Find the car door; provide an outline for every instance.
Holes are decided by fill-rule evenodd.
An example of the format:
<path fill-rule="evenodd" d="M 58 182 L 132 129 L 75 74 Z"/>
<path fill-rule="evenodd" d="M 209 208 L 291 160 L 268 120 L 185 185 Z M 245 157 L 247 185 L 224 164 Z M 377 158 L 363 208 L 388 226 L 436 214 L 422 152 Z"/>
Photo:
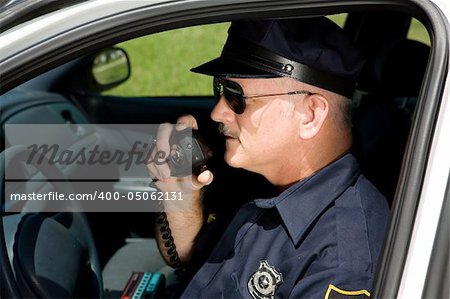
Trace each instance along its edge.
<path fill-rule="evenodd" d="M 446 184 L 450 167 L 448 137 L 448 77 L 449 54 L 448 5 L 443 1 L 348 1 L 344 3 L 324 1 L 235 1 L 117 1 L 88 1 L 49 15 L 48 19 L 42 18 L 6 32 L 0 36 L 1 53 L 0 66 L 2 71 L 1 86 L 2 92 L 6 92 L 44 72 L 82 56 L 133 38 L 182 27 L 207 23 L 226 22 L 242 18 L 285 17 L 325 14 L 380 11 L 401 11 L 417 18 L 426 25 L 431 37 L 431 51 L 413 115 L 412 124 L 407 137 L 408 141 L 402 158 L 400 175 L 396 185 L 392 211 L 392 218 L 383 251 L 373 296 L 384 298 L 410 298 L 422 293 L 433 242 L 421 242 L 421 240 L 434 240 L 440 213 L 445 196 Z M 150 91 L 140 94 L 125 95 L 114 91 L 106 93 L 83 94 L 68 93 L 86 114 L 99 123 L 129 123 L 148 124 L 151 117 L 153 123 L 176 121 L 178 114 L 193 113 L 203 122 L 208 123 L 208 114 L 214 103 L 208 94 L 154 94 Z M 221 187 L 229 192 L 221 195 L 227 200 L 230 194 L 240 194 L 244 191 L 236 185 L 242 181 L 237 177 L 233 176 L 222 181 Z M 116 219 L 112 217 L 106 223 L 115 223 L 114 232 L 120 229 Z M 156 70 L 150 70 L 140 77 L 148 76 L 150 81 Z M 210 129 L 211 141 L 215 133 L 214 126 L 201 126 Z M 98 235 L 113 228 L 104 224 Z M 362 34 L 366 39 L 371 36 L 356 30 L 355 35 Z M 424 222 L 432 223 L 427 229 L 421 229 Z M 220 157 L 220 144 L 217 151 Z"/>

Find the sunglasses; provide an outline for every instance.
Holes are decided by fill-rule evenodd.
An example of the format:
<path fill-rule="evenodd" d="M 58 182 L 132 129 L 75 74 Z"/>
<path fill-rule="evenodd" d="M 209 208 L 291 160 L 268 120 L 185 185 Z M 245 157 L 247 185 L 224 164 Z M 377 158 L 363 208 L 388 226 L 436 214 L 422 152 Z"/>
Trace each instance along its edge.
<path fill-rule="evenodd" d="M 223 95 L 229 107 L 237 114 L 241 114 L 244 112 L 246 105 L 246 100 L 251 99 L 263 97 L 268 97 L 286 95 L 295 95 L 299 94 L 312 95 L 313 93 L 305 90 L 286 92 L 288 93 L 280 93 L 259 95 L 249 96 L 245 96 L 242 87 L 238 83 L 218 77 L 214 77 L 213 85 L 214 95 L 217 101 L 219 101 Z"/>

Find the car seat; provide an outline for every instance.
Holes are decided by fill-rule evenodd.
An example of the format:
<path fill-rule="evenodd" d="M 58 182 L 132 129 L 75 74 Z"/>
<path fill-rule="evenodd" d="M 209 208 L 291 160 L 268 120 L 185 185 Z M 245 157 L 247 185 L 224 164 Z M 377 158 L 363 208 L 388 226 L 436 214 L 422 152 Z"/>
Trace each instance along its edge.
<path fill-rule="evenodd" d="M 406 39 L 395 39 L 381 47 L 375 56 L 372 68 L 375 83 L 370 90 L 360 97 L 361 93 L 355 93 L 353 112 L 353 126 L 355 143 L 354 148 L 354 154 L 358 158 L 363 172 L 387 198 L 391 205 L 395 191 L 416 103 L 421 87 L 428 60 L 430 47 L 420 42 Z"/>

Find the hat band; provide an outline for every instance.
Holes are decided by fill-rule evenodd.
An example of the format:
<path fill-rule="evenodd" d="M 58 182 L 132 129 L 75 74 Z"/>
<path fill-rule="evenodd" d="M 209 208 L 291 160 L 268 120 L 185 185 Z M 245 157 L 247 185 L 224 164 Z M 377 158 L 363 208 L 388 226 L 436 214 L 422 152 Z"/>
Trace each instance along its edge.
<path fill-rule="evenodd" d="M 239 38 L 238 42 L 228 43 L 224 46 L 221 56 L 252 67 L 280 76 L 287 77 L 331 91 L 347 97 L 351 97 L 354 87 L 354 83 L 349 80 L 342 77 L 316 70 L 306 65 L 286 58 L 255 44 Z M 239 45 L 238 47 L 230 46 L 230 44 Z"/>

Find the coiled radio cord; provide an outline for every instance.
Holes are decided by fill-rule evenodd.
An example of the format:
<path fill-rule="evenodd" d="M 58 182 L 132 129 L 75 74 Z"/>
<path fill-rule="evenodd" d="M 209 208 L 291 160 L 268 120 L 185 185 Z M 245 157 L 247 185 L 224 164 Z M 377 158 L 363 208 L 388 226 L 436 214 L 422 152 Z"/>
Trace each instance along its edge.
<path fill-rule="evenodd" d="M 169 257 L 169 261 L 171 265 L 175 270 L 175 275 L 179 278 L 185 271 L 178 254 L 174 240 L 172 236 L 167 217 L 167 214 L 164 212 L 158 212 L 157 223 L 159 226 L 159 230 L 161 234 L 166 252 Z"/>

